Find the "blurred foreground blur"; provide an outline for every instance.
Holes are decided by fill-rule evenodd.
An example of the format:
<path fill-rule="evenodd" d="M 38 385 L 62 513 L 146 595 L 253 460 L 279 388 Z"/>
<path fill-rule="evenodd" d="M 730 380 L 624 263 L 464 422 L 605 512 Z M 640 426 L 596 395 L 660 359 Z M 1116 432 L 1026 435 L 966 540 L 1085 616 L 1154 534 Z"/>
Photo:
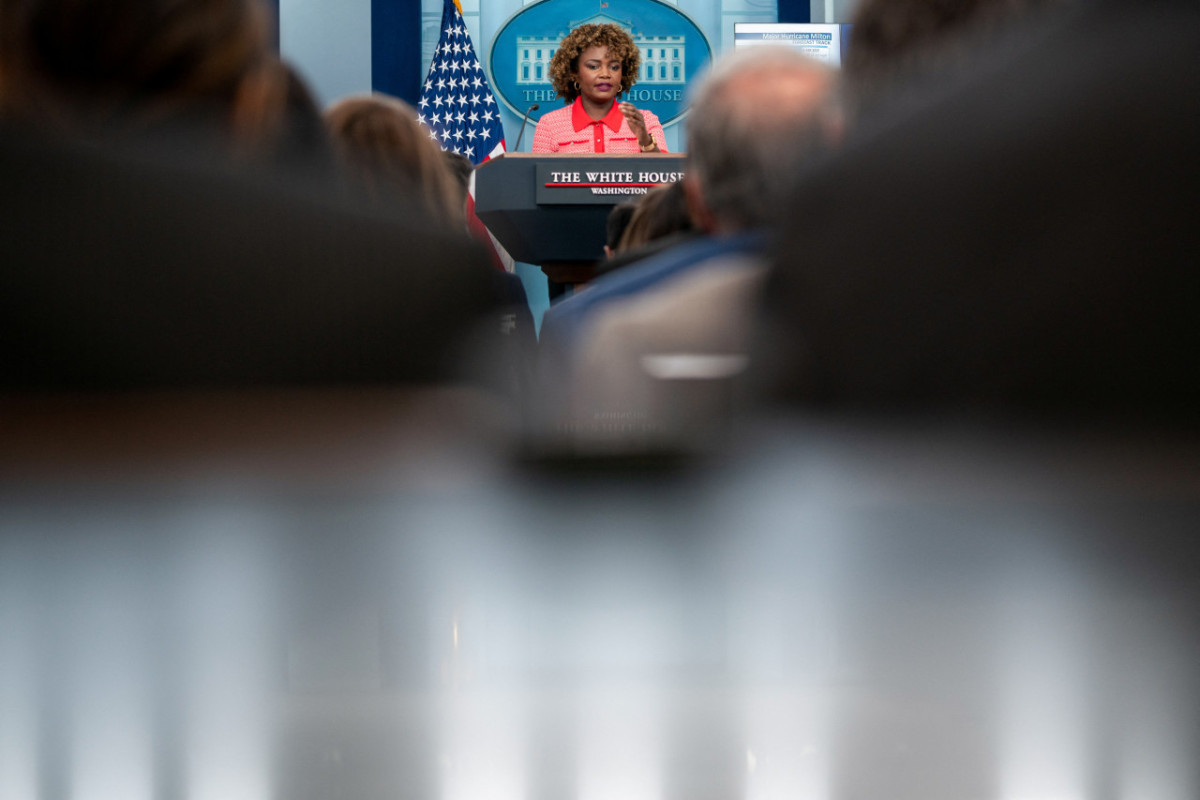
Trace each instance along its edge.
<path fill-rule="evenodd" d="M 0 463 L 0 796 L 7 798 L 588 798 L 1190 798 L 1196 796 L 1200 632 L 1198 443 L 1144 436 L 994 432 L 849 419 L 765 424 L 742 432 L 746 448 L 716 467 L 615 477 L 500 469 L 466 423 L 482 417 L 470 397 L 414 391 L 102 400 L 4 407 L 4 440 L 22 457 Z M 452 410 L 463 424 L 438 425 Z"/>

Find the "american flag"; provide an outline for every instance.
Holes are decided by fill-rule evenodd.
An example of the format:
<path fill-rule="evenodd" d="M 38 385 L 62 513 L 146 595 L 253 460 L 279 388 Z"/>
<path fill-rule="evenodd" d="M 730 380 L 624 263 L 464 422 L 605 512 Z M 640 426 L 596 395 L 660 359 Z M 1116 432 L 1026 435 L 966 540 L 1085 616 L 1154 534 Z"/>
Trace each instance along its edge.
<path fill-rule="evenodd" d="M 499 108 L 465 26 L 458 0 L 444 0 L 440 36 L 418 103 L 418 120 L 429 129 L 431 138 L 445 149 L 460 153 L 476 165 L 505 152 L 505 143 Z M 474 209 L 475 177 L 472 173 L 469 184 L 466 214 L 469 230 L 487 245 L 496 267 L 511 272 L 516 268 L 512 257 L 477 217 Z"/>
<path fill-rule="evenodd" d="M 440 38 L 418 102 L 419 121 L 429 129 L 431 137 L 445 149 L 461 153 L 477 165 L 505 151 L 504 134 L 499 114 L 499 108 L 465 26 L 458 0 L 444 0 Z"/>

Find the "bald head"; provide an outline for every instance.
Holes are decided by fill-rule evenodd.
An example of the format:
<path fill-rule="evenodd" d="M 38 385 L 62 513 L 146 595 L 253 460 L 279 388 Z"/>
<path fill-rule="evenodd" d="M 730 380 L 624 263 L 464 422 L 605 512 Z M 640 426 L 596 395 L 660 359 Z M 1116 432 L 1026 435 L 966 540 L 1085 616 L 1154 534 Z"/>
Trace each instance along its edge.
<path fill-rule="evenodd" d="M 835 74 L 831 69 L 788 48 L 765 46 L 738 51 L 717 61 L 694 89 L 689 120 L 689 176 L 694 194 L 711 218 L 708 227 L 720 230 L 737 230 L 758 227 L 769 222 L 801 162 L 818 146 L 826 143 L 832 127 L 832 102 Z"/>

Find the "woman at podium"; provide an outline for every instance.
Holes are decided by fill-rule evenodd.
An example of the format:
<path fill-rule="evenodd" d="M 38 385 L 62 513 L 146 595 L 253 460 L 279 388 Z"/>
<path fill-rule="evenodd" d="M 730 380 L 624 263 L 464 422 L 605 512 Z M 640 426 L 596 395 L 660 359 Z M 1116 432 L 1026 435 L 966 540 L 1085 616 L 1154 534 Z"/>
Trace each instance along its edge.
<path fill-rule="evenodd" d="M 617 101 L 621 94 L 630 90 L 636 81 L 640 65 L 640 52 L 627 32 L 615 24 L 585 24 L 574 29 L 562 40 L 549 66 L 549 76 L 557 92 L 570 105 L 544 114 L 535 128 L 532 151 L 536 153 L 612 153 L 667 152 L 662 124 L 653 112 L 636 108 L 632 103 Z"/>

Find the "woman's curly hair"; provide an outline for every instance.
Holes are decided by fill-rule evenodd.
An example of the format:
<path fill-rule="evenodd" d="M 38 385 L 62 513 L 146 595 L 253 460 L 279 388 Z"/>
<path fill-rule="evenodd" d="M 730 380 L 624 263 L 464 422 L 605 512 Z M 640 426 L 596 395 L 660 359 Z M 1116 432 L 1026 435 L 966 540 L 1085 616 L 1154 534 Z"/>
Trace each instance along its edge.
<path fill-rule="evenodd" d="M 564 98 L 567 103 L 572 103 L 581 94 L 575 84 L 575 75 L 578 70 L 578 60 L 581 54 L 590 47 L 599 45 L 607 47 L 610 55 L 620 60 L 622 65 L 621 93 L 627 93 L 637 81 L 641 60 L 640 53 L 629 33 L 615 24 L 583 24 L 570 32 L 561 42 L 549 65 L 549 77 L 558 95 Z"/>

